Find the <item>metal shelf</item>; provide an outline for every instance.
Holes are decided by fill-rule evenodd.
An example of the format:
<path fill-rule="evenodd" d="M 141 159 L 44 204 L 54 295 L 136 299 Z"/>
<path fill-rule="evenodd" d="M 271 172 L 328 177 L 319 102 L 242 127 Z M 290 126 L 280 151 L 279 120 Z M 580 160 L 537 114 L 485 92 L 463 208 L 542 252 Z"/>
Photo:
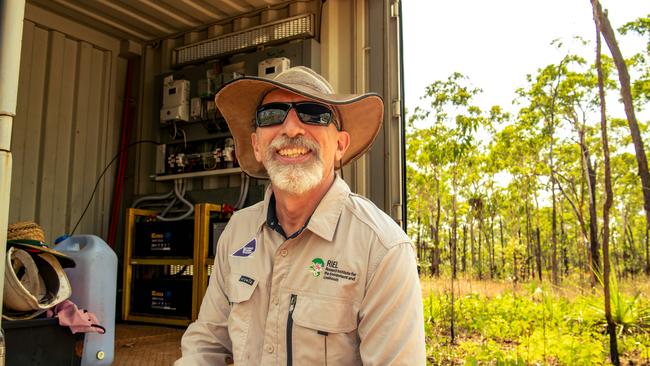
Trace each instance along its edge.
<path fill-rule="evenodd" d="M 134 312 L 131 305 L 134 279 L 134 268 L 138 265 L 159 265 L 170 266 L 168 265 L 194 266 L 195 271 L 199 268 L 198 251 L 198 244 L 196 241 L 196 235 L 198 228 L 198 222 L 195 218 L 194 226 L 195 238 L 193 243 L 193 257 L 132 257 L 133 249 L 135 245 L 135 228 L 138 217 L 146 217 L 158 215 L 158 211 L 129 208 L 126 215 L 125 232 L 124 257 L 123 281 L 122 318 L 127 321 L 134 321 L 170 325 L 186 326 L 193 320 L 197 319 L 200 300 L 197 296 L 197 292 L 199 276 L 195 274 L 192 279 L 192 299 L 188 299 L 192 304 L 191 311 L 187 317 L 177 316 L 171 314 L 167 315 L 162 315 Z"/>
<path fill-rule="evenodd" d="M 191 258 L 130 258 L 130 265 L 193 265 L 195 261 Z"/>
<path fill-rule="evenodd" d="M 155 176 L 154 179 L 156 181 L 165 181 L 177 179 L 188 178 L 193 178 L 210 176 L 221 175 L 229 175 L 241 173 L 242 171 L 240 167 L 234 168 L 217 169 L 197 172 L 166 175 Z"/>

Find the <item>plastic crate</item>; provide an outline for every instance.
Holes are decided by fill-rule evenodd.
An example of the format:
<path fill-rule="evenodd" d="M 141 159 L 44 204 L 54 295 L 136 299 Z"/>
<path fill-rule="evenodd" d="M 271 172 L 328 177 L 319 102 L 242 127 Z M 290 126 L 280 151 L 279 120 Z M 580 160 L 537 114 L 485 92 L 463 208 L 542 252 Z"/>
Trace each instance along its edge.
<path fill-rule="evenodd" d="M 73 365 L 80 365 L 83 351 L 84 339 L 84 333 L 73 334 L 69 328 L 60 326 L 57 318 L 40 318 L 27 320 L 2 320 L 2 327 L 4 332 L 6 351 L 5 366 L 21 366 L 58 365 L 62 366 Z"/>

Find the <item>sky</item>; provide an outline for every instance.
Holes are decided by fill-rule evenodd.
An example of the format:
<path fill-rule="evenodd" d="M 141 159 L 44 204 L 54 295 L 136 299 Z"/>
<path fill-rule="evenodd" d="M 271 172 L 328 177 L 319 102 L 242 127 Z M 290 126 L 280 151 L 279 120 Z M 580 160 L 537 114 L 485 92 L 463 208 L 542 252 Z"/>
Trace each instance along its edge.
<path fill-rule="evenodd" d="M 416 106 L 421 104 L 420 98 L 424 93 L 426 86 L 437 80 L 444 80 L 456 70 L 469 77 L 471 84 L 484 90 L 476 102 L 484 110 L 497 103 L 510 111 L 516 110 L 511 106 L 517 88 L 526 86 L 526 74 L 535 74 L 537 69 L 560 61 L 567 51 L 559 51 L 549 43 L 558 37 L 568 42 L 577 35 L 594 42 L 590 48 L 571 47 L 589 60 L 594 60 L 595 33 L 589 0 L 421 0 L 402 0 L 405 96 L 406 111 L 413 111 Z M 650 0 L 600 0 L 604 9 L 608 9 L 610 22 L 615 29 L 627 22 L 650 14 Z M 646 41 L 638 37 L 617 37 L 623 55 L 627 56 L 644 46 Z M 649 110 L 638 114 L 639 119 L 650 118 Z M 603 41 L 603 52 L 610 53 Z M 621 106 L 619 117 L 624 117 Z"/>

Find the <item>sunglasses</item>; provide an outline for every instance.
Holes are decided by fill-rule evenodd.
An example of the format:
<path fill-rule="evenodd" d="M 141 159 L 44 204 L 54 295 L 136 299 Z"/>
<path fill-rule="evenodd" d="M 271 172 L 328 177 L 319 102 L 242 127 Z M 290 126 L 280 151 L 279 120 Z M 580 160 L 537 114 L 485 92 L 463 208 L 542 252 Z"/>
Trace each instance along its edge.
<path fill-rule="evenodd" d="M 340 129 L 334 118 L 334 112 L 329 106 L 315 102 L 275 102 L 258 106 L 255 119 L 257 127 L 268 127 L 282 124 L 291 109 L 294 109 L 300 121 L 306 124 L 321 126 L 326 126 L 333 122 L 340 131 Z"/>

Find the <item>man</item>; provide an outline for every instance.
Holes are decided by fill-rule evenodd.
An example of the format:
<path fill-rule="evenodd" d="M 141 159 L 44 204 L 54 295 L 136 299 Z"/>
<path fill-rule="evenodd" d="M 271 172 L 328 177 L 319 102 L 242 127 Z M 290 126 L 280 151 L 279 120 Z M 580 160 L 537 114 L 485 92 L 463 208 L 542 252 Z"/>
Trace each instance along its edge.
<path fill-rule="evenodd" d="M 426 361 L 421 293 L 413 247 L 409 239 L 393 220 L 369 201 L 352 193 L 335 171 L 363 154 L 371 146 L 383 119 L 383 102 L 377 94 L 351 95 L 335 94 L 325 79 L 307 67 L 294 67 L 271 79 L 248 77 L 235 80 L 222 88 L 215 99 L 233 134 L 238 160 L 244 172 L 256 178 L 271 178 L 264 201 L 235 213 L 219 239 L 213 273 L 196 322 L 189 326 L 182 340 L 182 357 L 175 365 L 315 365 L 424 365 Z"/>

